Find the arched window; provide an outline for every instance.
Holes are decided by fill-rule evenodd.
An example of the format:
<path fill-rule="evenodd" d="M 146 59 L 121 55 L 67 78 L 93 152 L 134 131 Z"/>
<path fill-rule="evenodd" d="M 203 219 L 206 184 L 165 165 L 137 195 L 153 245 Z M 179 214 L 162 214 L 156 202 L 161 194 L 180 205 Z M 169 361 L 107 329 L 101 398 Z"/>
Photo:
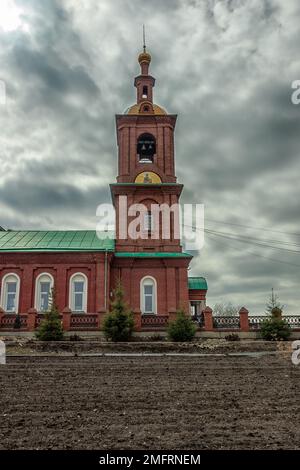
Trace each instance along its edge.
<path fill-rule="evenodd" d="M 19 303 L 20 280 L 19 276 L 13 273 L 5 275 L 2 281 L 1 298 L 1 305 L 4 311 L 10 313 L 18 313 Z"/>
<path fill-rule="evenodd" d="M 143 89 L 142 98 L 145 99 L 148 97 L 148 88 L 147 86 L 143 86 Z"/>
<path fill-rule="evenodd" d="M 156 280 L 151 277 L 146 277 L 141 280 L 141 310 L 142 314 L 157 314 L 157 291 Z"/>
<path fill-rule="evenodd" d="M 86 275 L 82 273 L 76 273 L 71 277 L 70 282 L 70 297 L 69 301 L 70 309 L 74 312 L 78 312 L 78 313 L 87 311 L 87 293 L 88 283 Z"/>
<path fill-rule="evenodd" d="M 141 135 L 138 139 L 137 146 L 137 153 L 139 157 L 139 162 L 142 163 L 153 163 L 154 157 L 156 153 L 156 141 L 154 136 L 146 133 Z"/>
<path fill-rule="evenodd" d="M 51 305 L 52 290 L 54 286 L 54 279 L 49 273 L 43 273 L 38 276 L 36 280 L 35 297 L 35 307 L 38 312 L 44 312 L 48 311 Z"/>

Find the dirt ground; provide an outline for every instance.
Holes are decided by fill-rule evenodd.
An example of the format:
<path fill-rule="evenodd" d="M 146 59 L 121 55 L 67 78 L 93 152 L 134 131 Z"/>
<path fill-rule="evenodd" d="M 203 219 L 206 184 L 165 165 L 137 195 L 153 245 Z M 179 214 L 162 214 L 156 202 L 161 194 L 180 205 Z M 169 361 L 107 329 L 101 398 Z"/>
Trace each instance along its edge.
<path fill-rule="evenodd" d="M 276 342 L 257 340 L 227 341 L 224 339 L 199 339 L 189 343 L 180 343 L 164 341 L 153 341 L 149 340 L 139 341 L 133 341 L 126 343 L 115 343 L 102 340 L 95 340 L 47 342 L 17 338 L 6 338 L 7 355 L 33 355 L 50 354 L 69 355 L 87 353 L 95 353 L 99 354 L 114 353 L 175 353 L 212 353 L 251 352 L 268 351 L 287 350 L 292 352 L 292 347 L 291 342 Z"/>
<path fill-rule="evenodd" d="M 105 357 L 8 357 L 8 364 L 0 367 L 0 449 L 169 449 L 190 450 L 213 449 L 300 449 L 300 366 L 293 366 L 287 353 L 260 357 Z"/>

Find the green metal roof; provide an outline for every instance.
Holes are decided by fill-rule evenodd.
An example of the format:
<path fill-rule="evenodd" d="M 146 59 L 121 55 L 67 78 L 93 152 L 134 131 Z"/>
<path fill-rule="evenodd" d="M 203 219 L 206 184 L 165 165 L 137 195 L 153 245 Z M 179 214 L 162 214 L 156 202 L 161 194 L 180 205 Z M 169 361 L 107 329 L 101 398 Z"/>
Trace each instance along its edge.
<path fill-rule="evenodd" d="M 0 252 L 59 252 L 64 251 L 71 252 L 94 251 L 114 251 L 115 243 L 111 232 L 96 233 L 96 231 L 5 231 L 0 233 Z"/>
<path fill-rule="evenodd" d="M 190 290 L 207 290 L 208 288 L 206 279 L 203 277 L 189 277 L 188 280 L 188 285 Z"/>
<path fill-rule="evenodd" d="M 189 254 L 182 252 L 116 252 L 115 255 L 116 257 L 129 258 L 188 258 L 186 257 L 190 258 L 193 256 Z"/>

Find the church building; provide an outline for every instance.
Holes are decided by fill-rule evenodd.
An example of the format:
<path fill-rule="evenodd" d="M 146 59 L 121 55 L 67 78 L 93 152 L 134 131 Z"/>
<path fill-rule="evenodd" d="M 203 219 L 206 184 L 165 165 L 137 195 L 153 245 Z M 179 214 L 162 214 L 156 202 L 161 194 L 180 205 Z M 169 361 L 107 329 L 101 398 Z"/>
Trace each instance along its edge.
<path fill-rule="evenodd" d="M 22 231 L 0 230 L 0 330 L 4 331 L 12 328 L 16 314 L 20 314 L 22 329 L 32 331 L 38 326 L 50 304 L 51 290 L 55 287 L 57 305 L 62 315 L 65 330 L 91 330 L 101 328 L 102 319 L 109 308 L 116 284 L 120 279 L 129 308 L 134 312 L 136 330 L 162 328 L 174 317 L 176 310 L 183 308 L 187 314 L 201 312 L 205 307 L 207 284 L 203 277 L 188 277 L 188 271 L 193 255 L 183 251 L 180 238 L 176 237 L 179 221 L 175 214 L 170 214 L 169 237 L 163 236 L 162 229 L 156 230 L 156 237 L 152 233 L 156 224 L 152 209 L 153 205 L 165 205 L 170 207 L 179 203 L 183 185 L 177 182 L 174 153 L 174 135 L 177 116 L 169 113 L 153 101 L 153 89 L 156 81 L 149 73 L 151 57 L 144 46 L 144 51 L 139 55 L 140 73 L 134 81 L 137 93 L 136 103 L 124 113 L 116 116 L 116 124 L 118 155 L 118 175 L 110 187 L 112 200 L 115 210 L 115 235 L 111 238 L 108 232 L 70 230 L 66 231 Z M 135 219 L 127 209 L 124 213 L 124 200 L 127 207 L 143 205 L 146 209 L 142 226 L 143 237 L 135 239 L 124 229 Z"/>

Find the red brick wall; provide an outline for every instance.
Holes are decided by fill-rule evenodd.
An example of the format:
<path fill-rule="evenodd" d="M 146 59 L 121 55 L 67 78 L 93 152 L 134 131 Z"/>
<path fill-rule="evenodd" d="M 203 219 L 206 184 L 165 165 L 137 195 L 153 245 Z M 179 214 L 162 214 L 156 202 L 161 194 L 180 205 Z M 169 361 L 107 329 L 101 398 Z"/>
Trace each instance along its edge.
<path fill-rule="evenodd" d="M 44 272 L 50 273 L 54 278 L 56 289 L 57 304 L 60 311 L 69 305 L 69 282 L 72 275 L 77 272 L 83 272 L 88 277 L 88 304 L 87 309 L 88 313 L 104 312 L 109 306 L 112 291 L 116 285 L 116 281 L 120 277 L 125 291 L 125 295 L 129 306 L 134 310 L 140 310 L 140 284 L 143 277 L 148 276 L 154 277 L 157 283 L 157 314 L 168 314 L 181 307 L 189 312 L 189 300 L 196 300 L 205 299 L 205 291 L 188 291 L 188 283 L 187 270 L 190 258 L 117 258 L 108 253 L 107 301 L 105 306 L 104 284 L 105 268 L 105 253 L 26 253 L 20 254 L 8 253 L 0 255 L 0 287 L 4 276 L 9 273 L 17 273 L 20 278 L 20 290 L 19 313 L 27 313 L 29 309 L 34 307 L 35 297 L 35 282 L 38 275 Z"/>
<path fill-rule="evenodd" d="M 35 281 L 38 275 L 44 272 L 50 273 L 54 279 L 56 290 L 56 299 L 58 307 L 61 312 L 69 303 L 69 282 L 72 275 L 77 272 L 81 272 L 87 276 L 88 280 L 88 300 L 87 311 L 92 313 L 105 310 L 104 280 L 105 266 L 105 253 L 9 253 L 5 254 L 0 254 L 0 286 L 2 286 L 2 279 L 8 273 L 15 273 L 19 275 L 20 279 L 20 289 L 19 312 L 26 313 L 29 309 L 34 307 L 35 297 Z M 107 297 L 109 292 L 109 284 L 110 274 L 109 274 L 111 254 L 108 254 L 108 270 Z"/>
<path fill-rule="evenodd" d="M 162 258 L 115 258 L 111 271 L 111 285 L 113 289 L 116 284 L 116 281 L 120 278 L 125 291 L 127 304 L 134 310 L 140 309 L 140 282 L 146 275 L 155 278 L 157 285 L 157 313 L 162 315 L 167 314 L 181 307 L 189 312 L 189 301 L 187 269 L 190 259 Z"/>
<path fill-rule="evenodd" d="M 198 290 L 192 289 L 194 290 L 189 290 L 189 299 L 192 300 L 205 300 L 206 298 L 206 290 Z"/>

